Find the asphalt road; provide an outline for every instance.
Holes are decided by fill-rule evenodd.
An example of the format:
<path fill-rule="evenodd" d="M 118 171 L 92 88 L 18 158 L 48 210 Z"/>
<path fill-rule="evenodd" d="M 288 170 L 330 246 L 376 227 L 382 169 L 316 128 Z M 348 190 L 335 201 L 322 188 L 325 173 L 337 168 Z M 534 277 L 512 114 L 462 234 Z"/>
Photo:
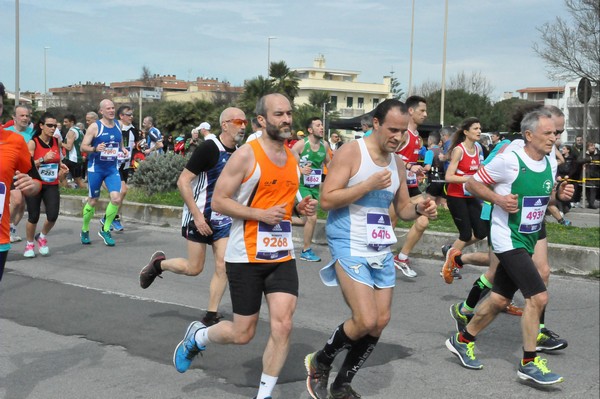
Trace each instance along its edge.
<path fill-rule="evenodd" d="M 257 336 L 246 346 L 210 346 L 185 375 L 177 373 L 171 363 L 173 349 L 181 339 L 189 322 L 202 316 L 207 300 L 212 261 L 209 257 L 205 273 L 195 278 L 164 273 L 147 291 L 139 288 L 138 273 L 154 250 L 163 249 L 170 256 L 185 255 L 185 242 L 175 228 L 128 224 L 126 232 L 115 235 L 117 247 L 105 248 L 97 234 L 97 221 L 92 224 L 92 246 L 82 246 L 78 239 L 79 219 L 61 216 L 49 239 L 51 256 L 26 259 L 22 257 L 22 244 L 15 245 L 9 255 L 6 272 L 0 284 L 0 397 L 10 399 L 41 398 L 79 399 L 90 398 L 253 398 L 261 371 L 261 357 L 268 333 L 266 308 L 262 310 Z M 599 398 L 599 284 L 597 280 L 557 275 L 551 277 L 550 304 L 546 319 L 547 326 L 569 341 L 569 347 L 562 352 L 547 355 L 551 369 L 565 377 L 565 383 L 543 389 L 517 380 L 516 369 L 522 352 L 519 318 L 503 314 L 478 338 L 478 355 L 486 367 L 479 371 L 463 369 L 443 343 L 454 327 L 448 311 L 450 305 L 464 298 L 481 269 L 466 267 L 463 272 L 464 279 L 445 285 L 438 274 L 441 264 L 438 259 L 412 259 L 419 276 L 415 279 L 397 278 L 392 320 L 375 351 L 355 379 L 353 386 L 366 398 L 528 398 L 542 396 L 560 398 Z M 298 261 L 301 288 L 290 354 L 273 396 L 277 398 L 306 398 L 303 359 L 306 354 L 321 347 L 335 327 L 349 315 L 338 289 L 325 287 L 318 278 L 318 270 L 323 264 Z M 231 319 L 231 307 L 227 292 L 222 304 L 222 312 Z M 327 260 L 327 247 L 316 247 L 316 252 Z"/>

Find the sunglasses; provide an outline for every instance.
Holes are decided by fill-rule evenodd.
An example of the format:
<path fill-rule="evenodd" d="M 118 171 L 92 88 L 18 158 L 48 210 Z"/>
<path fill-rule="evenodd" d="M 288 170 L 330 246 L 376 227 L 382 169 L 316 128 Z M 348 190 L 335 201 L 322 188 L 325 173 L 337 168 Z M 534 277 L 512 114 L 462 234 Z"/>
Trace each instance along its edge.
<path fill-rule="evenodd" d="M 244 119 L 239 119 L 235 118 L 237 119 L 232 119 L 224 121 L 226 123 L 231 123 L 239 127 L 246 126 L 248 125 L 248 120 Z"/>
<path fill-rule="evenodd" d="M 129 117 L 133 116 L 133 113 L 123 113 L 124 116 L 128 116 Z"/>
<path fill-rule="evenodd" d="M 57 124 L 46 124 L 44 125 L 50 128 L 56 128 L 57 126 Z"/>
<path fill-rule="evenodd" d="M 564 129 L 560 130 L 556 130 L 555 134 L 557 135 L 561 135 L 564 131 Z"/>

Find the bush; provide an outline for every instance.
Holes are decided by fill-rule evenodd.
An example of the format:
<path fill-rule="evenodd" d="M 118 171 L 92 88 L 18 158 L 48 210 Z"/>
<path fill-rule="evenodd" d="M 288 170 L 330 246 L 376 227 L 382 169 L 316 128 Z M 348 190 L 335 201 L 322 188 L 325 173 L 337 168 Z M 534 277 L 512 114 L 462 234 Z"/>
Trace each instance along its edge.
<path fill-rule="evenodd" d="M 149 157 L 141 163 L 130 181 L 130 183 L 143 190 L 148 194 L 153 194 L 171 191 L 177 188 L 177 181 L 180 174 L 186 165 L 188 158 L 180 155 L 169 152 L 169 154 Z"/>

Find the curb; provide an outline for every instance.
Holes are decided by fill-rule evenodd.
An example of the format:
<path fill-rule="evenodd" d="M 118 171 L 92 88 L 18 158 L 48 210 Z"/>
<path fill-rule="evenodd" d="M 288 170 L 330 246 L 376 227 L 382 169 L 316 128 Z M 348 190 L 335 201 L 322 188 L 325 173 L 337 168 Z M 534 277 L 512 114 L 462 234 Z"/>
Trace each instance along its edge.
<path fill-rule="evenodd" d="M 551 271 L 555 272 L 562 271 L 573 274 L 586 275 L 600 269 L 599 261 L 600 255 L 600 249 L 596 248 L 554 244 L 549 244 L 548 253 Z M 145 204 L 125 201 L 121 208 L 121 220 L 142 223 L 167 227 L 172 226 L 178 228 L 181 224 L 181 220 L 183 208 L 170 206 Z M 412 255 L 421 257 L 442 259 L 441 247 L 456 240 L 456 234 L 426 231 L 418 244 L 414 248 Z M 60 214 L 79 217 L 87 197 L 61 195 Z M 325 222 L 318 219 L 313 238 L 313 243 L 320 245 L 327 245 L 325 230 Z M 398 251 L 403 245 L 408 229 L 395 228 L 398 242 L 392 250 Z M 470 246 L 465 252 L 487 251 L 487 241 Z M 293 231 L 293 238 L 302 242 L 303 238 L 303 230 L 296 227 Z M 99 198 L 102 210 L 108 202 L 107 198 Z"/>

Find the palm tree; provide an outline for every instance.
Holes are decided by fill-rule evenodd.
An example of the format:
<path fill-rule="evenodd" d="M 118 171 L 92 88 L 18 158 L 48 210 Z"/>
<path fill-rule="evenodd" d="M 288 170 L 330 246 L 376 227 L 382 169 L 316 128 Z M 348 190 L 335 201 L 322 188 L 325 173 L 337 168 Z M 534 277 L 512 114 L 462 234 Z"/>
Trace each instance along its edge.
<path fill-rule="evenodd" d="M 317 90 L 310 92 L 308 100 L 310 104 L 320 109 L 324 106 L 323 105 L 330 102 L 330 93 L 327 91 Z"/>
<path fill-rule="evenodd" d="M 276 92 L 282 93 L 288 96 L 293 103 L 294 98 L 298 95 L 300 79 L 298 77 L 295 71 L 291 71 L 284 61 L 280 61 L 278 62 L 272 62 L 270 66 L 270 72 L 271 80 Z"/>
<path fill-rule="evenodd" d="M 278 91 L 275 90 L 271 81 L 261 76 L 245 81 L 243 94 L 239 98 L 238 105 L 242 110 L 248 114 L 252 114 L 254 113 L 257 101 L 263 96 Z"/>

